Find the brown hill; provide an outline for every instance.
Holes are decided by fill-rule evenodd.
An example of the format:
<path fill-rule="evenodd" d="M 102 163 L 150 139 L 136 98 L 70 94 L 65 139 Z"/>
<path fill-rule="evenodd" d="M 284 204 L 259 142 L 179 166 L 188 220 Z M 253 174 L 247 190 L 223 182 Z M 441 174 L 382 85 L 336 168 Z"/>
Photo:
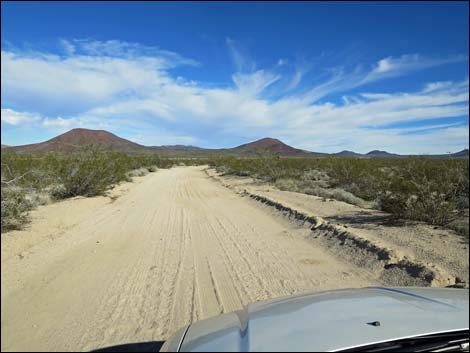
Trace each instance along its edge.
<path fill-rule="evenodd" d="M 230 150 L 242 153 L 270 153 L 284 155 L 295 155 L 308 153 L 308 152 L 298 149 L 292 147 L 288 145 L 277 139 L 271 138 L 265 138 L 233 148 Z"/>
<path fill-rule="evenodd" d="M 452 157 L 469 157 L 469 149 L 464 149 L 464 150 L 451 154 Z"/>
<path fill-rule="evenodd" d="M 95 130 L 80 128 L 76 128 L 42 143 L 17 146 L 11 146 L 1 145 L 2 149 L 2 155 L 5 151 L 28 152 L 70 152 L 82 145 L 88 144 L 100 145 L 106 149 L 124 152 L 155 152 L 164 156 L 202 157 L 231 155 L 235 156 L 240 155 L 248 155 L 265 154 L 298 157 L 318 157 L 329 156 L 325 153 L 311 152 L 295 148 L 288 145 L 277 139 L 271 138 L 265 138 L 233 148 L 211 149 L 180 145 L 148 146 L 144 146 L 119 137 L 109 132 L 102 130 Z M 348 151 L 343 151 L 332 155 L 347 157 L 356 157 L 360 158 L 375 157 L 379 157 L 383 158 L 390 157 L 396 158 L 401 157 L 406 157 L 409 155 L 401 155 L 393 154 L 376 150 L 364 155 Z M 468 158 L 468 148 L 456 153 L 443 155 L 426 155 L 426 157 L 433 158 Z"/>
<path fill-rule="evenodd" d="M 79 128 L 76 128 L 42 143 L 31 144 L 13 147 L 15 151 L 22 152 L 63 152 L 72 151 L 79 146 L 87 144 L 99 145 L 107 149 L 128 152 L 145 149 L 146 147 L 119 137 L 109 132 L 102 130 L 95 130 Z"/>

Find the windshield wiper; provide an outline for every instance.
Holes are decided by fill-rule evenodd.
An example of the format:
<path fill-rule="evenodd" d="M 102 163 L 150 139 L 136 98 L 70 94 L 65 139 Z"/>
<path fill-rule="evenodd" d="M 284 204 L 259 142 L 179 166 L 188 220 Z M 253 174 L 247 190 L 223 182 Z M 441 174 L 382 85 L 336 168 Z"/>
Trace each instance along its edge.
<path fill-rule="evenodd" d="M 455 332 L 431 335 L 421 336 L 369 345 L 343 350 L 340 352 L 391 352 L 389 351 L 398 352 L 423 352 L 427 351 L 438 352 L 469 352 L 469 330 Z"/>

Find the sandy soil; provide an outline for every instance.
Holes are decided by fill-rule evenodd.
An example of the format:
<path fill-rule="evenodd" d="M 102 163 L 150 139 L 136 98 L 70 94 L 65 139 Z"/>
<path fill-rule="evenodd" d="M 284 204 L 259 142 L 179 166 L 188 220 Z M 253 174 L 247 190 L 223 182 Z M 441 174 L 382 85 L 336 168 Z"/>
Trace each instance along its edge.
<path fill-rule="evenodd" d="M 41 207 L 32 213 L 33 223 L 25 230 L 2 234 L 1 249 L 1 351 L 56 351 L 89 350 L 116 344 L 165 339 L 177 329 L 196 320 L 238 309 L 243 305 L 254 301 L 297 293 L 347 287 L 357 287 L 383 283 L 373 271 L 348 263 L 311 240 L 311 230 L 268 211 L 266 207 L 223 186 L 205 173 L 201 167 L 186 167 L 159 171 L 138 179 L 135 183 L 122 185 L 112 192 L 117 198 L 100 197 L 89 199 L 79 198 Z"/>

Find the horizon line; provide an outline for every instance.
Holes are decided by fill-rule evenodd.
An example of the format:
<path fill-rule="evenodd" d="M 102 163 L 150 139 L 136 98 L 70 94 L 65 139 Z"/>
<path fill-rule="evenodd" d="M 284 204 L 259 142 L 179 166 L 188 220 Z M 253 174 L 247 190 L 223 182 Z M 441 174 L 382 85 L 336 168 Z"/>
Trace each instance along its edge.
<path fill-rule="evenodd" d="M 97 132 L 102 131 L 113 135 L 119 138 L 141 146 L 149 148 L 156 147 L 172 147 L 176 146 L 191 147 L 206 150 L 217 150 L 232 149 L 254 143 L 267 139 L 276 140 L 287 146 L 307 153 L 319 154 L 334 155 L 339 154 L 344 152 L 348 152 L 364 156 L 369 154 L 372 152 L 380 152 L 400 156 L 432 156 L 449 155 L 469 150 L 468 145 L 457 151 L 449 151 L 442 153 L 431 153 L 407 154 L 402 154 L 391 152 L 385 149 L 376 148 L 364 153 L 357 152 L 353 150 L 347 150 L 345 149 L 338 152 L 334 152 L 330 153 L 326 152 L 314 151 L 307 150 L 291 146 L 282 141 L 281 139 L 273 137 L 264 137 L 235 146 L 231 147 L 220 147 L 216 148 L 210 147 L 202 147 L 194 145 L 178 144 L 152 145 L 145 145 L 138 143 L 126 138 L 120 137 L 119 135 L 104 129 L 93 129 L 81 127 L 76 128 L 73 128 L 65 132 L 59 134 L 49 139 L 39 142 L 35 142 L 18 145 L 12 145 L 2 144 L 3 148 L 14 147 L 14 148 L 39 144 L 47 142 L 53 139 L 76 130 L 84 130 Z"/>

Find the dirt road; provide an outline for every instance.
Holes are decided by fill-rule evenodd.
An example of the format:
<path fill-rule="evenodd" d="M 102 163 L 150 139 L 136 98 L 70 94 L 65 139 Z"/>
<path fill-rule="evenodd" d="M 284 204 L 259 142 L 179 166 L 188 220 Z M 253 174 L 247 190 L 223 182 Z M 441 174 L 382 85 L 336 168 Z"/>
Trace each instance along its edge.
<path fill-rule="evenodd" d="M 128 190 L 115 200 L 104 198 L 73 200 L 42 207 L 34 213 L 36 221 L 25 231 L 2 235 L 1 351 L 16 350 L 89 350 L 115 344 L 166 339 L 173 331 L 190 322 L 237 309 L 243 305 L 254 301 L 308 291 L 376 284 L 373 276 L 344 263 L 318 248 L 307 239 L 308 232 L 270 214 L 255 202 L 234 193 L 208 177 L 200 167 L 185 167 L 159 171 L 125 186 Z"/>

